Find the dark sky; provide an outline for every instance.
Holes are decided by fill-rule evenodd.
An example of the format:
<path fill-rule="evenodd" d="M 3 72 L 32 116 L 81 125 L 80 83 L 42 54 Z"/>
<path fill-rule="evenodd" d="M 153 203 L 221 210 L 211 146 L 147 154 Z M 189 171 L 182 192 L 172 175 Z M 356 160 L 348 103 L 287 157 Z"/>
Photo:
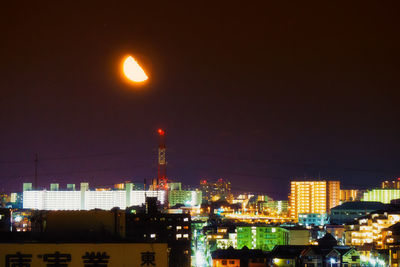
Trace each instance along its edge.
<path fill-rule="evenodd" d="M 302 1 L 275 1 L 280 3 L 217 1 L 212 2 L 192 1 L 147 5 L 142 1 L 64 1 L 35 2 L 7 1 L 0 10 L 0 126 L 0 192 L 21 190 L 23 181 L 33 181 L 35 152 L 39 154 L 39 184 L 46 187 L 50 182 L 69 183 L 90 182 L 93 186 L 108 185 L 126 180 L 139 181 L 156 176 L 157 127 L 164 127 L 167 132 L 168 177 L 190 185 L 197 185 L 201 178 L 228 178 L 236 190 L 250 190 L 267 193 L 276 198 L 286 198 L 290 180 L 294 178 L 328 177 L 341 180 L 343 188 L 365 188 L 377 186 L 382 179 L 390 179 L 400 176 L 399 74 L 400 24 L 397 1 L 324 1 L 320 2 Z M 124 83 L 119 75 L 120 59 L 130 53 L 143 65 L 150 77 L 149 84 L 138 91 Z"/>

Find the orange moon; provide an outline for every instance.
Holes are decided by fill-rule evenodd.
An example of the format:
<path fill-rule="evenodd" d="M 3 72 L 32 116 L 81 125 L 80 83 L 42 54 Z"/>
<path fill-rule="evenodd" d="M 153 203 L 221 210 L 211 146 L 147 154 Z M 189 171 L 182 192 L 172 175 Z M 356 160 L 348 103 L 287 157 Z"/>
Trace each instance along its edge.
<path fill-rule="evenodd" d="M 123 63 L 123 72 L 127 79 L 133 82 L 140 83 L 145 81 L 149 79 L 145 72 L 142 68 L 132 56 L 127 56 Z"/>

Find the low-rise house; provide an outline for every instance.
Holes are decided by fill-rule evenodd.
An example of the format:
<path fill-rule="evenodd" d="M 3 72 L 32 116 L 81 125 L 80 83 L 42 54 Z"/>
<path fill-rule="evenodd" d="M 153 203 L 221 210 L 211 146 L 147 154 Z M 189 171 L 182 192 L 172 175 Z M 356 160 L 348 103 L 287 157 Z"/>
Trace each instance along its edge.
<path fill-rule="evenodd" d="M 309 246 L 308 248 L 304 249 L 301 253 L 301 266 L 322 266 L 323 263 L 325 259 L 325 255 L 329 252 L 329 249 L 321 249 L 320 247 L 316 246 Z"/>
<path fill-rule="evenodd" d="M 344 246 L 337 246 L 339 247 L 334 247 L 325 257 L 325 266 L 340 267 L 338 266 L 349 267 L 357 267 L 361 266 L 360 256 L 359 252 L 355 249 L 350 247 Z"/>
<path fill-rule="evenodd" d="M 262 251 L 257 249 L 249 249 L 245 247 L 241 249 L 235 249 L 231 247 L 224 250 L 215 250 L 212 254 L 213 267 L 264 267 L 268 266 L 268 253 Z"/>
<path fill-rule="evenodd" d="M 283 267 L 295 267 L 300 265 L 300 259 L 302 251 L 308 247 L 309 246 L 299 245 L 278 245 L 273 249 L 269 255 L 270 259 L 270 265 L 268 266 Z"/>

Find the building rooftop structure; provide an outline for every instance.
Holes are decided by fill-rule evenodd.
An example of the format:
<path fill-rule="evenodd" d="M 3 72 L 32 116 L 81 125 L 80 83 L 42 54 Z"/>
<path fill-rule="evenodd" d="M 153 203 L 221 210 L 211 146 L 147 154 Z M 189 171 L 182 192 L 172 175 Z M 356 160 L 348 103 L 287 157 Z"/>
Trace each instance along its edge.
<path fill-rule="evenodd" d="M 380 202 L 372 201 L 356 201 L 352 202 L 346 202 L 336 207 L 331 210 L 330 221 L 331 224 L 341 224 L 352 223 L 356 219 L 367 215 L 371 212 L 378 210 L 388 209 L 389 206 Z"/>
<path fill-rule="evenodd" d="M 383 209 L 387 206 L 384 203 L 375 201 L 353 201 L 351 202 L 346 202 L 340 205 L 333 208 L 331 209 L 334 210 L 342 210 L 353 209 L 357 210 L 361 209 L 376 210 Z"/>

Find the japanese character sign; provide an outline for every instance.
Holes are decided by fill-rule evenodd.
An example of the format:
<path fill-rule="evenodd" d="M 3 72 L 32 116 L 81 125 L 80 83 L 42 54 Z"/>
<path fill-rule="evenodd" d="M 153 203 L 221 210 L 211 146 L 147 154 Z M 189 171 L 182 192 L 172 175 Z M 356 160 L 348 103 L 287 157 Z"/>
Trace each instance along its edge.
<path fill-rule="evenodd" d="M 148 252 L 142 252 L 141 254 L 141 258 L 142 262 L 141 265 L 150 266 L 155 266 L 155 252 L 151 252 L 147 251 Z"/>

